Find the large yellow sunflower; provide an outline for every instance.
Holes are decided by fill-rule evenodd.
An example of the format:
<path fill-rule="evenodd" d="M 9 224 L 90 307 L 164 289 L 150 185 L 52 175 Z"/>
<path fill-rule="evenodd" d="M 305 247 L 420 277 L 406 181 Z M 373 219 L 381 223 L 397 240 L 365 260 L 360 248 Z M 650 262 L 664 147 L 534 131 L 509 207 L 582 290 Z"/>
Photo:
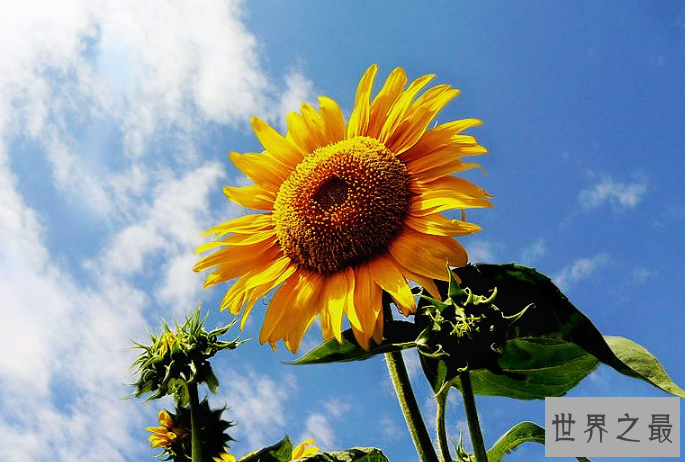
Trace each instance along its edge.
<path fill-rule="evenodd" d="M 437 85 L 418 95 L 435 75 L 425 75 L 408 84 L 404 69 L 394 69 L 376 96 L 371 100 L 372 87 L 378 68 L 373 64 L 364 74 L 358 86 L 355 104 L 346 126 L 339 104 L 328 98 L 319 96 L 319 110 L 305 103 L 300 114 L 292 112 L 287 117 L 288 132 L 284 137 L 260 118 L 251 118 L 252 127 L 265 150 L 261 153 L 229 154 L 234 164 L 255 183 L 245 187 L 224 187 L 225 196 L 244 207 L 264 211 L 225 222 L 208 230 L 205 235 L 215 234 L 215 240 L 200 247 L 198 251 L 216 250 L 196 264 L 195 271 L 214 269 L 206 278 L 205 288 L 237 278 L 226 294 L 220 307 L 238 315 L 243 310 L 242 326 L 256 301 L 276 287 L 261 329 L 260 342 L 273 345 L 280 340 L 294 353 L 310 324 L 319 315 L 324 338 L 340 337 L 344 312 L 359 344 L 368 350 L 371 338 L 379 344 L 383 333 L 382 292 L 387 292 L 405 316 L 416 310 L 408 281 L 414 281 L 437 296 L 434 280 L 446 280 L 445 263 L 455 266 L 467 264 L 467 253 L 453 237 L 474 233 L 480 229 L 477 225 L 443 216 L 444 210 L 491 206 L 486 191 L 452 174 L 479 166 L 461 158 L 487 152 L 473 137 L 461 134 L 464 130 L 482 123 L 476 119 L 455 120 L 427 129 L 437 114 L 460 91 L 448 85 Z"/>

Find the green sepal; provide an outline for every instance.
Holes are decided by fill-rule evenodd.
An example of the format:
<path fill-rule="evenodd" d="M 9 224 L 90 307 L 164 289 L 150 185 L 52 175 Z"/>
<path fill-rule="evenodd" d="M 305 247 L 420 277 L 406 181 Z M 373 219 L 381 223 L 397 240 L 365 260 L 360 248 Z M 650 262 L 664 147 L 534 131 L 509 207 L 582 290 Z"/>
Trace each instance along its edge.
<path fill-rule="evenodd" d="M 412 348 L 416 346 L 415 341 L 419 333 L 414 323 L 393 320 L 386 323 L 383 340 L 380 345 L 372 343 L 368 351 L 363 349 L 357 342 L 351 329 L 345 330 L 342 334 L 342 344 L 336 338 L 332 338 L 320 344 L 292 362 L 285 364 L 300 365 L 355 361 L 364 360 L 376 355 Z"/>
<path fill-rule="evenodd" d="M 207 368 L 203 378 L 204 383 L 206 384 L 211 393 L 216 393 L 219 387 L 219 383 L 218 379 L 211 368 Z"/>
<path fill-rule="evenodd" d="M 311 456 L 295 459 L 293 462 L 349 462 L 388 462 L 387 458 L 380 449 L 374 448 L 356 447 L 351 449 L 340 451 L 316 454 Z"/>
<path fill-rule="evenodd" d="M 505 455 L 512 452 L 520 445 L 527 442 L 532 442 L 542 444 L 545 442 L 545 432 L 544 428 L 533 422 L 524 421 L 517 424 L 500 437 L 495 443 L 487 452 L 487 457 L 489 462 L 501 462 Z M 590 459 L 583 457 L 575 457 L 579 462 L 591 462 Z"/>
<path fill-rule="evenodd" d="M 459 282 L 456 278 L 454 273 L 447 265 L 447 269 L 449 276 L 449 281 L 447 294 L 450 300 L 457 304 L 461 304 L 464 298 L 468 295 L 462 288 Z"/>
<path fill-rule="evenodd" d="M 277 443 L 247 455 L 240 459 L 240 462 L 287 462 L 291 460 L 293 446 L 287 434 L 282 440 Z"/>

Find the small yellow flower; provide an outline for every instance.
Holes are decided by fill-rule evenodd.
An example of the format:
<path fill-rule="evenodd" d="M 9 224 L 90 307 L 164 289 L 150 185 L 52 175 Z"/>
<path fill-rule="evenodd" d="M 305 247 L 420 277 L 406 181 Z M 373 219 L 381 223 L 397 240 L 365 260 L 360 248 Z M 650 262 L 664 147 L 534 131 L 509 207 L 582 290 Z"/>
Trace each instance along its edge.
<path fill-rule="evenodd" d="M 293 448 L 291 458 L 293 460 L 314 455 L 319 452 L 319 448 L 315 446 L 315 442 L 311 437 Z M 306 447 L 311 446 L 312 447 Z"/>
<path fill-rule="evenodd" d="M 165 356 L 166 352 L 171 350 L 176 340 L 175 335 L 171 332 L 167 331 L 160 337 L 159 342 L 158 352 L 160 356 Z"/>
<path fill-rule="evenodd" d="M 178 438 L 182 438 L 188 435 L 188 430 L 177 426 L 171 417 L 166 411 L 163 410 L 158 413 L 158 419 L 161 426 L 159 427 L 147 427 L 146 430 L 153 433 L 148 438 L 152 448 L 169 448 Z"/>
<path fill-rule="evenodd" d="M 212 459 L 216 462 L 237 462 L 236 457 L 231 454 L 225 452 L 216 457 Z"/>

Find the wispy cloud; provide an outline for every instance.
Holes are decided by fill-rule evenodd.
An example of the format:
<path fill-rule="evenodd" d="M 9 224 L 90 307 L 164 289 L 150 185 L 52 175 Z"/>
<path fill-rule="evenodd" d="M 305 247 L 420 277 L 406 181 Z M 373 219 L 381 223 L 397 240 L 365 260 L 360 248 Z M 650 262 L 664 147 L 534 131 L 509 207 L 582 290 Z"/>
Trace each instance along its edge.
<path fill-rule="evenodd" d="M 225 416 L 240 423 L 229 433 L 241 443 L 246 442 L 250 451 L 256 448 L 264 447 L 274 443 L 283 437 L 284 430 L 288 422 L 287 413 L 287 404 L 298 387 L 294 376 L 286 376 L 284 380 L 276 381 L 268 376 L 251 371 L 245 374 L 229 371 L 219 376 L 222 390 L 221 397 L 224 397 L 229 406 Z"/>
<path fill-rule="evenodd" d="M 579 282 L 595 275 L 599 270 L 607 265 L 610 261 L 609 254 L 601 253 L 592 257 L 579 259 L 575 261 L 570 265 L 564 268 L 553 278 L 556 285 L 563 290 L 568 290 L 575 284 Z"/>
<path fill-rule="evenodd" d="M 521 264 L 531 265 L 535 263 L 544 257 L 547 253 L 547 245 L 545 240 L 541 238 L 535 241 L 531 244 L 523 249 L 521 253 Z"/>
<path fill-rule="evenodd" d="M 470 262 L 494 262 L 497 258 L 496 246 L 491 242 L 483 240 L 468 241 L 464 244 L 468 252 Z"/>
<path fill-rule="evenodd" d="M 597 208 L 607 203 L 613 206 L 616 210 L 631 209 L 638 205 L 643 200 L 648 188 L 646 181 L 639 181 L 627 183 L 619 182 L 614 180 L 610 177 L 603 177 L 599 182 L 592 187 L 581 191 L 578 196 L 578 200 L 584 209 L 592 209 Z"/>
<path fill-rule="evenodd" d="M 351 404 L 337 399 L 333 399 L 324 404 L 325 413 L 317 412 L 313 412 L 309 414 L 305 422 L 305 428 L 299 440 L 303 440 L 309 438 L 313 438 L 321 449 L 328 451 L 338 449 L 337 445 L 334 422 L 340 420 L 344 420 L 344 414 L 351 409 Z"/>
<path fill-rule="evenodd" d="M 145 338 L 146 319 L 155 319 L 162 311 L 184 312 L 194 307 L 201 279 L 191 271 L 198 232 L 210 222 L 209 202 L 224 174 L 221 164 L 204 160 L 199 147 L 208 128 L 220 124 L 246 128 L 248 116 L 258 112 L 273 122 L 294 98 L 307 94 L 313 88 L 302 72 L 292 72 L 286 80 L 273 79 L 263 71 L 258 41 L 243 24 L 241 1 L 147 1 L 67 0 L 55 3 L 30 0 L 6 4 L 0 17 L 0 172 L 0 314 L 7 332 L 0 337 L 0 441 L 3 462 L 36 462 L 40 460 L 93 461 L 106 454 L 108 461 L 119 462 L 142 459 L 150 454 L 140 429 L 154 422 L 154 411 L 120 398 L 131 391 L 124 385 L 134 353 L 124 351 L 133 339 Z M 73 224 L 61 221 L 61 210 L 31 209 L 32 197 L 22 195 L 22 179 L 13 168 L 16 140 L 26 140 L 37 152 L 35 174 L 65 199 L 59 206 L 86 215 L 103 246 L 83 248 L 76 261 L 66 261 L 49 246 L 54 230 L 44 226 L 48 213 L 58 217 L 50 224 L 70 229 Z M 282 421 L 288 387 L 256 374 L 249 383 L 234 379 L 253 394 L 229 400 L 236 407 L 243 405 L 240 420 L 252 447 L 271 442 L 265 430 Z M 227 219 L 238 211 L 227 207 L 221 219 Z M 86 232 L 73 229 L 74 243 Z M 89 280 L 80 279 L 85 268 Z"/>

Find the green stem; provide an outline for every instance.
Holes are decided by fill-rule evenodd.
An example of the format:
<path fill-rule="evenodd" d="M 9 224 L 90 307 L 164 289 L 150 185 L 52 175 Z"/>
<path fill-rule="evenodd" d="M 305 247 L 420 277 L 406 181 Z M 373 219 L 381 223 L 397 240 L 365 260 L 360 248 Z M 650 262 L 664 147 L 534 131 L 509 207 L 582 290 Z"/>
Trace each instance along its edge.
<path fill-rule="evenodd" d="M 387 364 L 395 391 L 415 446 L 421 462 L 439 462 L 418 406 L 401 353 L 402 352 L 391 352 L 385 354 Z"/>
<path fill-rule="evenodd" d="M 436 396 L 437 409 L 436 422 L 436 426 L 438 441 L 438 446 L 443 462 L 451 462 L 452 460 L 449 450 L 446 429 L 445 413 L 447 398 L 449 390 L 449 387 L 444 387 L 444 390 L 440 391 Z"/>
<path fill-rule="evenodd" d="M 202 462 L 202 446 L 199 416 L 199 401 L 197 385 L 194 383 L 189 383 L 187 386 L 188 390 L 191 419 L 191 452 L 192 462 Z"/>
<path fill-rule="evenodd" d="M 477 462 L 488 462 L 487 455 L 481 431 L 472 387 L 469 372 L 466 371 L 459 374 L 466 416 L 468 421 L 469 431 L 473 448 Z"/>

